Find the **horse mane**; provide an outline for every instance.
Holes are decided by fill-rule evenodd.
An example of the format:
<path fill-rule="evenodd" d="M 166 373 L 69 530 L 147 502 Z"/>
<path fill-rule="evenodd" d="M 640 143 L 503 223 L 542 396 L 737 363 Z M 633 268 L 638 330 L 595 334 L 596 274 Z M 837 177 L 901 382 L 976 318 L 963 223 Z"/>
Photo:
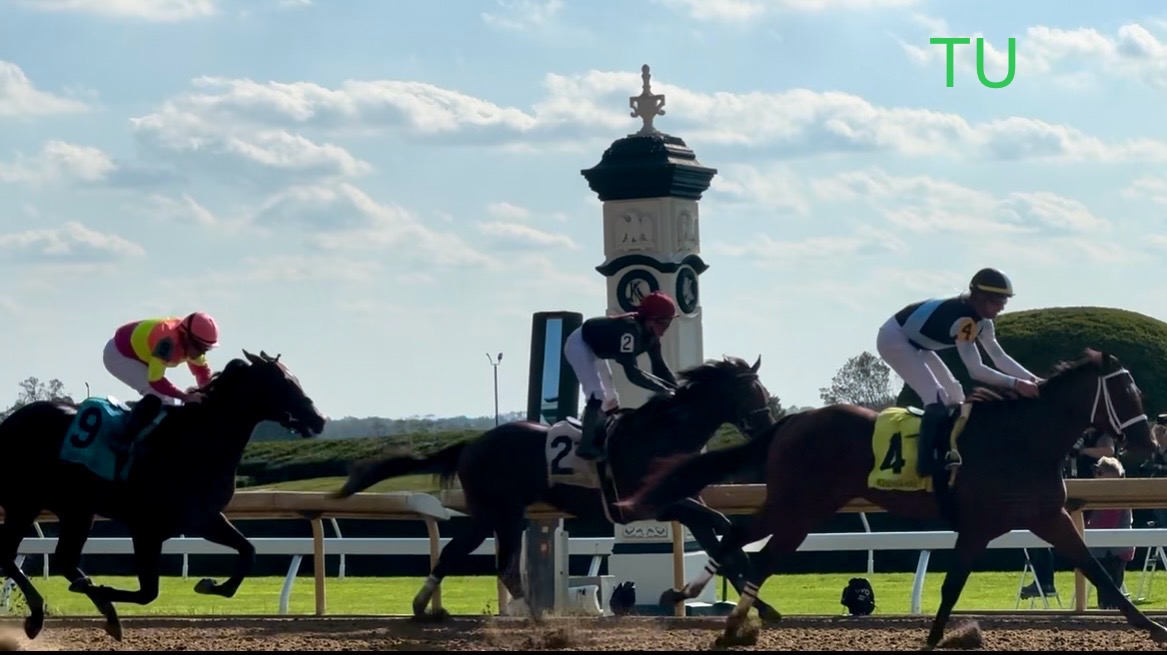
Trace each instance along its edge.
<path fill-rule="evenodd" d="M 247 369 L 250 365 L 247 361 L 240 358 L 233 358 L 220 370 L 213 373 L 209 381 L 204 385 L 197 387 L 197 390 L 205 394 L 209 397 L 219 388 L 222 386 L 222 376 L 237 370 Z"/>
<path fill-rule="evenodd" d="M 1052 373 L 1038 386 L 1043 389 L 1051 386 L 1056 387 L 1063 381 L 1084 368 L 1095 365 L 1095 362 L 1089 357 L 1085 356 L 1075 360 L 1065 360 L 1055 363 L 1052 369 Z M 966 402 L 973 403 L 985 403 L 1017 400 L 1023 398 L 1014 390 L 977 386 L 971 394 L 967 397 Z"/>
<path fill-rule="evenodd" d="M 743 359 L 731 356 L 723 356 L 721 360 L 709 359 L 703 363 L 677 372 L 678 385 L 676 393 L 678 397 L 731 380 L 744 373 L 751 373 L 751 365 Z M 668 394 L 654 394 L 637 410 L 640 417 L 655 417 L 661 412 L 666 412 L 676 406 L 676 398 Z"/>

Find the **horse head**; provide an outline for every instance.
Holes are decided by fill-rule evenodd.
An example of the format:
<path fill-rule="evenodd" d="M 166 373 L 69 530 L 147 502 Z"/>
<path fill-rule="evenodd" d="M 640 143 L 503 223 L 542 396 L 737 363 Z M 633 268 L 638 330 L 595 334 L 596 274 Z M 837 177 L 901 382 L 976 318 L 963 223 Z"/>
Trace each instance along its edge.
<path fill-rule="evenodd" d="M 233 359 L 216 375 L 206 389 L 208 403 L 217 403 L 227 399 L 261 420 L 276 422 L 306 438 L 317 436 L 322 432 L 327 419 L 315 406 L 312 400 L 304 392 L 299 381 L 280 360 L 280 354 L 272 358 L 263 351 L 257 356 L 243 349 L 246 360 Z"/>
<path fill-rule="evenodd" d="M 1090 402 L 1089 426 L 1108 433 L 1136 454 L 1147 456 L 1154 452 L 1154 444 L 1141 393 L 1132 375 L 1114 355 L 1087 348 L 1079 361 L 1058 364 L 1053 375 L 1039 385 L 1041 397 L 1059 393 L 1063 388 L 1071 392 L 1072 398 L 1066 401 L 1073 404 L 1064 408 L 1075 416 L 1085 402 Z"/>
<path fill-rule="evenodd" d="M 1086 357 L 1100 371 L 1091 416 L 1092 425 L 1098 429 L 1109 432 L 1136 454 L 1146 456 L 1155 452 L 1155 444 L 1143 403 L 1143 396 L 1132 375 L 1113 354 L 1086 349 Z"/>
<path fill-rule="evenodd" d="M 680 384 L 676 392 L 676 401 L 719 420 L 718 424 L 731 423 L 748 437 L 752 438 L 762 433 L 775 423 L 769 400 L 770 395 L 758 376 L 761 360 L 760 355 L 752 366 L 741 358 L 725 356 L 720 360 L 711 360 L 679 373 Z"/>

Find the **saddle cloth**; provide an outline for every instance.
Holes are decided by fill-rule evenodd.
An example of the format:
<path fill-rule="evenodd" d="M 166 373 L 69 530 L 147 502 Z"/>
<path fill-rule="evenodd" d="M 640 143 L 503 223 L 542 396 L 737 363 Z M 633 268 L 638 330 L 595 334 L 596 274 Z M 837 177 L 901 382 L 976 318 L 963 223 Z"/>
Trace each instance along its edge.
<path fill-rule="evenodd" d="M 76 414 L 67 429 L 60 451 L 60 460 L 82 465 L 99 477 L 110 482 L 126 480 L 132 467 L 134 444 L 122 444 L 120 438 L 128 424 L 131 408 L 111 396 L 106 398 L 94 397 L 88 398 L 79 405 Z M 153 431 L 166 414 L 165 407 L 150 425 L 137 436 L 135 443 Z"/>

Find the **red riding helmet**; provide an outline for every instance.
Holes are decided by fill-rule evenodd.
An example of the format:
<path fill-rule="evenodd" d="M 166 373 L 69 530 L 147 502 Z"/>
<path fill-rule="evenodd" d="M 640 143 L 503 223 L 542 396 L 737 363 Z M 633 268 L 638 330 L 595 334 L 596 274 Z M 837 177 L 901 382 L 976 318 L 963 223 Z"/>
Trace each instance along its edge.
<path fill-rule="evenodd" d="M 196 345 L 208 350 L 218 345 L 219 337 L 219 330 L 216 322 L 211 316 L 204 312 L 193 312 L 182 321 L 181 326 Z"/>
<path fill-rule="evenodd" d="M 675 301 L 666 293 L 662 291 L 655 291 L 646 295 L 638 305 L 636 312 L 637 318 L 652 320 L 667 320 L 675 318 L 678 310 Z"/>

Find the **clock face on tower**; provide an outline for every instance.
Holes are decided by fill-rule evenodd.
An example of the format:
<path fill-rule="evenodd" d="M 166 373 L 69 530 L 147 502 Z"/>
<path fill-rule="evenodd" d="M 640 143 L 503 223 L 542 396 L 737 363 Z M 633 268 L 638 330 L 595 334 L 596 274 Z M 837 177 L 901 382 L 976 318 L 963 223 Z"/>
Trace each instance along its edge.
<path fill-rule="evenodd" d="M 619 306 L 626 312 L 635 312 L 642 298 L 652 292 L 659 290 L 660 286 L 656 278 L 650 271 L 643 269 L 632 269 L 623 275 L 617 284 L 616 293 Z"/>
<path fill-rule="evenodd" d="M 674 296 L 681 312 L 685 314 L 692 314 L 696 309 L 699 302 L 698 276 L 691 266 L 684 266 L 679 269 L 676 278 L 676 287 Z"/>

